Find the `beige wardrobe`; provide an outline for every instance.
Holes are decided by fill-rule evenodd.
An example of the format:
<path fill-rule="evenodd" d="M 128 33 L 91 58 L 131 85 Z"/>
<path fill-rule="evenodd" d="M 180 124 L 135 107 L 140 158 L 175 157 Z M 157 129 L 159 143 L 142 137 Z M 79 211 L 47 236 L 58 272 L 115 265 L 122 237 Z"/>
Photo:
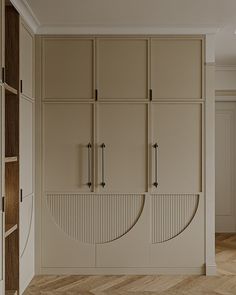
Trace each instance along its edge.
<path fill-rule="evenodd" d="M 195 36 L 89 37 L 38 36 L 37 41 L 37 94 L 40 100 L 38 115 L 42 133 L 39 142 L 41 146 L 41 162 L 40 187 L 41 197 L 37 222 L 41 230 L 38 236 L 40 273 L 120 274 L 125 273 L 205 273 L 205 162 L 204 158 L 205 144 L 205 36 Z"/>
<path fill-rule="evenodd" d="M 1 10 L 0 15 L 1 28 L 0 31 L 0 66 L 1 64 L 0 98 L 1 152 L 1 166 L 0 173 L 1 177 L 0 234 L 0 294 L 22 294 L 28 284 L 34 275 L 35 271 L 34 260 L 34 57 L 34 37 L 30 29 L 10 2 L 1 0 L 0 5 Z"/>

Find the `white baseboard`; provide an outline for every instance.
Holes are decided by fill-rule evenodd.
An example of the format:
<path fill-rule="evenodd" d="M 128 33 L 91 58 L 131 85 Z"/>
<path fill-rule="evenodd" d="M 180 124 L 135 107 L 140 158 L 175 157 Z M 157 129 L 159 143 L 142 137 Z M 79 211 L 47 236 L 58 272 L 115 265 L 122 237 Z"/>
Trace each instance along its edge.
<path fill-rule="evenodd" d="M 201 275 L 206 273 L 204 267 L 182 267 L 178 268 L 174 267 L 160 267 L 158 268 L 41 268 L 41 274 L 46 275 Z"/>
<path fill-rule="evenodd" d="M 206 265 L 206 275 L 208 276 L 212 276 L 216 275 L 217 271 L 217 267 L 215 263 L 214 265 Z"/>

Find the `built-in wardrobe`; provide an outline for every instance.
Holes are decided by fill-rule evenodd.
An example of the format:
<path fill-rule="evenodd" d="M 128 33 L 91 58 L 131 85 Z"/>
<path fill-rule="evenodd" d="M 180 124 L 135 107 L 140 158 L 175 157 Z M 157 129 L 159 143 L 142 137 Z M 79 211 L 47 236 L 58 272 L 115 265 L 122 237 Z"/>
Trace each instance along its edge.
<path fill-rule="evenodd" d="M 1 81 L 0 113 L 1 117 L 1 180 L 0 251 L 0 294 L 22 294 L 24 290 L 32 278 L 35 272 L 34 267 L 34 151 L 34 48 L 34 37 L 30 29 L 22 19 L 17 11 L 9 1 L 0 1 L 1 7 L 1 41 L 0 45 Z"/>
<path fill-rule="evenodd" d="M 210 239 L 206 238 L 206 190 L 210 190 L 205 185 L 207 169 L 211 169 L 211 156 L 206 169 L 205 153 L 210 148 L 205 144 L 206 134 L 205 124 L 206 98 L 210 101 L 212 107 L 212 75 L 215 64 L 206 65 L 206 37 L 201 35 L 187 36 L 98 36 L 94 37 L 58 36 L 37 36 L 37 57 L 36 72 L 38 105 L 37 109 L 38 127 L 37 147 L 38 161 L 37 179 L 38 183 L 37 224 L 39 230 L 37 235 L 38 271 L 45 274 L 64 273 L 96 274 L 149 273 L 206 273 L 206 245 Z M 213 123 L 208 119 L 209 126 Z"/>

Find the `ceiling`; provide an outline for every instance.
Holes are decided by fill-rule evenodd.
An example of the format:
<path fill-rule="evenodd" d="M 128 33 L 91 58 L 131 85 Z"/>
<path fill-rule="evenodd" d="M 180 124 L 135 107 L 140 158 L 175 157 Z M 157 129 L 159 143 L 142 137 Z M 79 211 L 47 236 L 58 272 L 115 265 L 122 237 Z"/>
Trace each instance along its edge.
<path fill-rule="evenodd" d="M 90 26 L 94 27 L 98 26 L 109 27 L 113 26 L 132 27 L 162 27 L 166 26 L 170 27 L 212 27 L 219 28 L 216 38 L 216 62 L 220 65 L 236 65 L 236 36 L 234 33 L 236 29 L 236 0 L 39 0 L 23 0 L 37 20 L 41 27 L 77 27 Z"/>

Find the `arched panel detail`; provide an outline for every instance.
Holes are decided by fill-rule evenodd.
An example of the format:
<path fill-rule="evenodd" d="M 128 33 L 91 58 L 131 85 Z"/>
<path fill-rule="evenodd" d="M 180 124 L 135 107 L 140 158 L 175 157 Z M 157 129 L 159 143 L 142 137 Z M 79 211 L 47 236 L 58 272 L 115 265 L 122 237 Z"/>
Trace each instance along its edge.
<path fill-rule="evenodd" d="M 46 194 L 46 203 L 55 223 L 69 236 L 73 239 L 84 243 L 97 244 L 101 244 L 113 241 L 124 235 L 131 230 L 138 220 L 143 210 L 145 197 L 142 195 L 127 195 L 121 194 L 113 195 L 73 194 Z"/>
<path fill-rule="evenodd" d="M 198 206 L 199 202 L 199 195 L 193 194 L 170 194 L 166 195 L 151 195 L 151 211 L 152 233 L 152 243 L 162 243 L 169 240 L 174 238 L 184 231 L 192 221 L 197 211 Z"/>
<path fill-rule="evenodd" d="M 33 195 L 25 198 L 20 209 L 20 225 L 21 223 L 20 230 L 20 256 L 23 257 L 25 250 L 27 246 L 31 230 L 32 225 L 34 201 L 34 197 Z"/>

